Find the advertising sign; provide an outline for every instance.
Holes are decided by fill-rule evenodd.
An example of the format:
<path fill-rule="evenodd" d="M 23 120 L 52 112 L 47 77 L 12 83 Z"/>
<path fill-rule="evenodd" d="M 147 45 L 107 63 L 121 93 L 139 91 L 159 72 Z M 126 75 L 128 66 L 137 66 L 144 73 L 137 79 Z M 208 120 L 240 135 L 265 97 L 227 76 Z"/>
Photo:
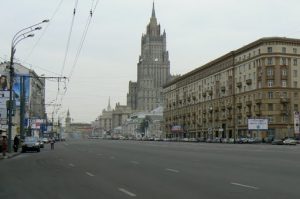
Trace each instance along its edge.
<path fill-rule="evenodd" d="M 299 112 L 296 112 L 295 110 L 294 115 L 294 130 L 295 134 L 300 134 L 299 125 L 300 121 Z"/>
<path fill-rule="evenodd" d="M 0 74 L 0 90 L 3 91 L 8 90 L 9 89 L 7 76 L 2 74 Z"/>
<path fill-rule="evenodd" d="M 248 130 L 268 130 L 268 119 L 248 119 Z"/>
<path fill-rule="evenodd" d="M 171 131 L 176 132 L 178 132 L 183 131 L 182 127 L 179 125 L 174 125 L 173 127 L 172 125 Z"/>
<path fill-rule="evenodd" d="M 21 76 L 18 75 L 16 75 L 14 79 L 13 89 L 15 94 L 16 106 L 20 106 L 21 87 Z M 26 76 L 22 76 L 24 79 L 25 93 L 25 103 L 28 104 L 29 102 L 29 98 L 30 82 L 30 77 Z"/>

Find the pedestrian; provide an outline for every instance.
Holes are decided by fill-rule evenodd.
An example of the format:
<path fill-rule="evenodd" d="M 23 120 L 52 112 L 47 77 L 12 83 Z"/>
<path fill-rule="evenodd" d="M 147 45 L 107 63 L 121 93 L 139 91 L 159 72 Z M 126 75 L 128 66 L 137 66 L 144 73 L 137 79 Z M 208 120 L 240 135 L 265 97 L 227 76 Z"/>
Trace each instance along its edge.
<path fill-rule="evenodd" d="M 19 139 L 17 135 L 16 135 L 14 139 L 14 152 L 17 152 L 19 147 Z"/>
<path fill-rule="evenodd" d="M 51 138 L 50 141 L 51 146 L 51 150 L 54 150 L 54 145 L 55 141 L 54 138 Z"/>
<path fill-rule="evenodd" d="M 3 157 L 6 157 L 7 148 L 8 148 L 7 142 L 7 138 L 6 133 L 2 133 L 1 137 L 2 135 L 2 142 L 1 140 L 2 147 L 2 151 Z"/>

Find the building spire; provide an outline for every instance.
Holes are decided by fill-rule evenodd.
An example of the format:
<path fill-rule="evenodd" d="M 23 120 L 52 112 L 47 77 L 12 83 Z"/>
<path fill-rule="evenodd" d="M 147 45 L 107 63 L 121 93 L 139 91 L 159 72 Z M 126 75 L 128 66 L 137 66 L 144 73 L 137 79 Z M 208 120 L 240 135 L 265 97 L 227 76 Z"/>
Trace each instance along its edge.
<path fill-rule="evenodd" d="M 155 10 L 154 1 L 153 2 L 152 14 L 152 18 L 156 18 L 155 14 Z"/>
<path fill-rule="evenodd" d="M 110 96 L 109 99 L 108 104 L 107 111 L 111 111 L 110 100 Z"/>

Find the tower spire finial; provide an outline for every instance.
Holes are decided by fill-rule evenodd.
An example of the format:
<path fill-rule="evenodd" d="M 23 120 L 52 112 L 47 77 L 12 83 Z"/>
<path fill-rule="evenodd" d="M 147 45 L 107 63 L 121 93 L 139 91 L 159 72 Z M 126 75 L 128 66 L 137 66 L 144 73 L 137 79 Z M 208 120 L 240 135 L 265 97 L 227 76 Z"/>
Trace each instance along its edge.
<path fill-rule="evenodd" d="M 152 18 L 156 18 L 155 14 L 155 10 L 154 1 L 153 2 L 152 14 Z"/>
<path fill-rule="evenodd" d="M 109 99 L 108 104 L 107 111 L 111 111 L 110 100 L 110 96 Z"/>

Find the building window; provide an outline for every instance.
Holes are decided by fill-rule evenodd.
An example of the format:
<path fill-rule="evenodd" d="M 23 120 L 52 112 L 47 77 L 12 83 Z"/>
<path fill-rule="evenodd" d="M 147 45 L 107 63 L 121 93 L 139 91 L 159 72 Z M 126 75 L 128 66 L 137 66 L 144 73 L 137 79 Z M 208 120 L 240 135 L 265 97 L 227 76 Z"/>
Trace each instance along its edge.
<path fill-rule="evenodd" d="M 298 97 L 298 93 L 296 92 L 294 92 L 294 97 L 297 98 Z"/>
<path fill-rule="evenodd" d="M 293 62 L 294 62 L 294 66 L 297 66 L 297 59 L 294 59 Z"/>
<path fill-rule="evenodd" d="M 297 52 L 297 48 L 293 48 L 293 53 L 296 54 Z"/>
<path fill-rule="evenodd" d="M 268 47 L 267 49 L 268 53 L 272 53 L 272 47 Z"/>
<path fill-rule="evenodd" d="M 282 65 L 286 65 L 286 58 L 282 58 Z"/>
<path fill-rule="evenodd" d="M 294 88 L 297 88 L 297 81 L 294 81 Z"/>
<path fill-rule="evenodd" d="M 282 122 L 287 122 L 287 115 L 283 115 L 282 118 Z"/>
<path fill-rule="evenodd" d="M 271 59 L 269 56 L 268 60 L 267 64 L 268 62 L 268 65 L 272 65 L 273 63 L 272 57 Z"/>
<path fill-rule="evenodd" d="M 268 80 L 268 87 L 273 87 L 273 80 Z"/>
<path fill-rule="evenodd" d="M 282 69 L 282 76 L 287 76 L 287 69 L 283 68 L 285 69 Z"/>
<path fill-rule="evenodd" d="M 294 111 L 298 111 L 298 104 L 294 104 Z"/>
<path fill-rule="evenodd" d="M 287 81 L 286 80 L 282 80 L 282 87 L 286 87 Z"/>
<path fill-rule="evenodd" d="M 297 70 L 293 70 L 293 77 L 297 77 Z"/>
<path fill-rule="evenodd" d="M 268 116 L 268 123 L 273 123 L 273 116 Z"/>
<path fill-rule="evenodd" d="M 268 111 L 273 111 L 273 104 L 268 104 Z"/>
<path fill-rule="evenodd" d="M 286 47 L 282 47 L 282 53 L 286 53 Z"/>
<path fill-rule="evenodd" d="M 268 67 L 267 70 L 267 76 L 273 76 L 273 67 Z"/>
<path fill-rule="evenodd" d="M 262 86 L 262 85 L 261 81 L 258 81 L 258 88 L 261 88 Z"/>
<path fill-rule="evenodd" d="M 271 99 L 273 98 L 273 92 L 268 92 L 268 98 Z"/>

